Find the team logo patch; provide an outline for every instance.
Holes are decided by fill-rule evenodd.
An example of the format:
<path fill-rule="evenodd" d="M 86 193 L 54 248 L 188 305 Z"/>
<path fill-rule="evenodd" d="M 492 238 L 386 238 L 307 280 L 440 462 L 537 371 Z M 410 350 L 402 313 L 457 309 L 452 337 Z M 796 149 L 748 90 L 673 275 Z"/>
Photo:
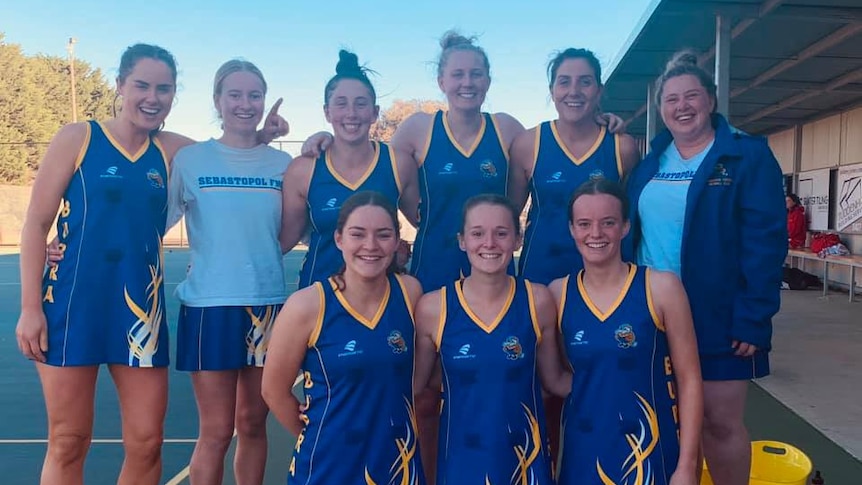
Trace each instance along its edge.
<path fill-rule="evenodd" d="M 592 171 L 589 175 L 589 179 L 592 180 L 596 180 L 601 178 L 605 178 L 605 175 L 603 171 L 599 169 L 597 169 Z"/>
<path fill-rule="evenodd" d="M 729 177 L 728 171 L 725 166 L 721 163 L 717 163 L 714 168 L 713 172 L 707 182 L 708 186 L 728 186 L 732 184 L 733 180 L 731 177 Z"/>
<path fill-rule="evenodd" d="M 160 173 L 155 169 L 150 169 L 147 173 L 147 178 L 149 181 L 151 186 L 155 188 L 161 189 L 165 187 L 163 179 Z"/>
<path fill-rule="evenodd" d="M 508 360 L 517 360 L 523 358 L 524 356 L 523 350 L 518 338 L 514 336 L 509 336 L 503 343 L 502 348 L 505 353 Z"/>
<path fill-rule="evenodd" d="M 496 167 L 491 160 L 484 160 L 479 167 L 483 177 L 486 178 L 491 178 L 496 177 L 498 173 Z"/>
<path fill-rule="evenodd" d="M 615 338 L 618 343 L 618 347 L 625 349 L 632 348 L 637 346 L 636 336 L 631 325 L 629 324 L 621 324 L 615 332 Z"/>
<path fill-rule="evenodd" d="M 394 354 L 401 354 L 407 351 L 407 346 L 405 341 L 401 333 L 397 330 L 393 330 L 387 338 L 387 343 L 392 349 Z"/>

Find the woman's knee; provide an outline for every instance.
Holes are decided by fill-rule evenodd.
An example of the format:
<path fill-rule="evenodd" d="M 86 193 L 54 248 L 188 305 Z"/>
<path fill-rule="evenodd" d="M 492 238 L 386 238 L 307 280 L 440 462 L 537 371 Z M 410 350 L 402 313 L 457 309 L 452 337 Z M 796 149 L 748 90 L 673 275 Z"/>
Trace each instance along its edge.
<path fill-rule="evenodd" d="M 733 437 L 746 433 L 743 417 L 739 415 L 717 412 L 711 413 L 707 411 L 704 415 L 703 426 L 703 433 L 709 437 L 716 440 L 727 440 Z"/>
<path fill-rule="evenodd" d="M 232 419 L 228 420 L 224 419 L 213 420 L 201 419 L 200 428 L 197 446 L 205 448 L 212 451 L 224 453 L 230 445 L 234 431 L 234 424 Z"/>
<path fill-rule="evenodd" d="M 268 408 L 264 406 L 257 406 L 252 409 L 248 408 L 247 409 L 237 408 L 235 427 L 238 435 L 247 438 L 261 438 L 266 437 L 266 423 L 268 412 Z"/>
<path fill-rule="evenodd" d="M 125 453 L 128 460 L 145 463 L 154 463 L 160 460 L 163 440 L 163 436 L 161 432 L 155 432 L 143 435 L 139 434 L 133 437 L 124 437 L 124 444 Z"/>
<path fill-rule="evenodd" d="M 60 433 L 53 433 L 49 436 L 48 449 L 48 455 L 51 460 L 61 465 L 69 465 L 83 461 L 89 448 L 92 436 L 91 433 L 58 432 Z"/>

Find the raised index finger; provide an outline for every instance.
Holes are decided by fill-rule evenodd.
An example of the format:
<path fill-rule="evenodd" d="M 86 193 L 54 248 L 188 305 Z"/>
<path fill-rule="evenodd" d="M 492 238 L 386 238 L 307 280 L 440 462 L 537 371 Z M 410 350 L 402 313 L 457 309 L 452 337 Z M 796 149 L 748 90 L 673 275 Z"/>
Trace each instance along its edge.
<path fill-rule="evenodd" d="M 272 117 L 277 115 L 279 109 L 283 101 L 283 98 L 279 97 L 277 100 L 274 104 L 270 110 L 268 114 L 268 118 Z"/>

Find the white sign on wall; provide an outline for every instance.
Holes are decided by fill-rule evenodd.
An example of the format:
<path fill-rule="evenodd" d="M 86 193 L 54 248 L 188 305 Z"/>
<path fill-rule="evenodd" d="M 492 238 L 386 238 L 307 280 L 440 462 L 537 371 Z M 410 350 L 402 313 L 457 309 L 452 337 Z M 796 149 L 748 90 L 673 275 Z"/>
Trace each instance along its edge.
<path fill-rule="evenodd" d="M 797 195 L 805 209 L 806 216 L 809 222 L 809 229 L 813 231 L 823 231 L 828 229 L 829 219 L 829 169 L 816 170 L 800 173 L 799 175 Z"/>
<path fill-rule="evenodd" d="M 858 219 L 862 218 L 862 163 L 840 167 L 838 171 L 836 229 L 840 231 L 847 229 L 850 225 Z"/>

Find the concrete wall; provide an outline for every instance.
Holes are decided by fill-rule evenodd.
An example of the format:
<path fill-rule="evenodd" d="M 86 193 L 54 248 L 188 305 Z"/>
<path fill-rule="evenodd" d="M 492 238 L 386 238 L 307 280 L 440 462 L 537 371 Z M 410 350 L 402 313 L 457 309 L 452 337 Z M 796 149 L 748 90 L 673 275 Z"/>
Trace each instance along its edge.
<path fill-rule="evenodd" d="M 31 194 L 31 187 L 0 185 L 0 245 L 9 246 L 15 246 L 20 245 L 20 236 Z M 165 236 L 165 243 L 169 245 L 178 245 L 186 241 L 184 222 L 183 220 Z M 48 238 L 53 239 L 56 232 L 53 226 Z"/>
<path fill-rule="evenodd" d="M 0 185 L 0 245 L 8 246 L 15 246 L 20 245 L 20 236 L 26 212 L 30 199 L 31 187 Z M 185 222 L 182 220 L 165 235 L 164 241 L 166 246 L 184 246 L 188 244 Z M 401 233 L 403 238 L 412 242 L 415 238 L 416 231 L 399 213 L 402 229 Z M 49 239 L 54 237 L 55 231 L 53 227 Z"/>
<path fill-rule="evenodd" d="M 31 187 L 10 186 L 0 185 L 0 245 L 19 245 L 20 241 L 20 235 L 30 197 Z"/>

